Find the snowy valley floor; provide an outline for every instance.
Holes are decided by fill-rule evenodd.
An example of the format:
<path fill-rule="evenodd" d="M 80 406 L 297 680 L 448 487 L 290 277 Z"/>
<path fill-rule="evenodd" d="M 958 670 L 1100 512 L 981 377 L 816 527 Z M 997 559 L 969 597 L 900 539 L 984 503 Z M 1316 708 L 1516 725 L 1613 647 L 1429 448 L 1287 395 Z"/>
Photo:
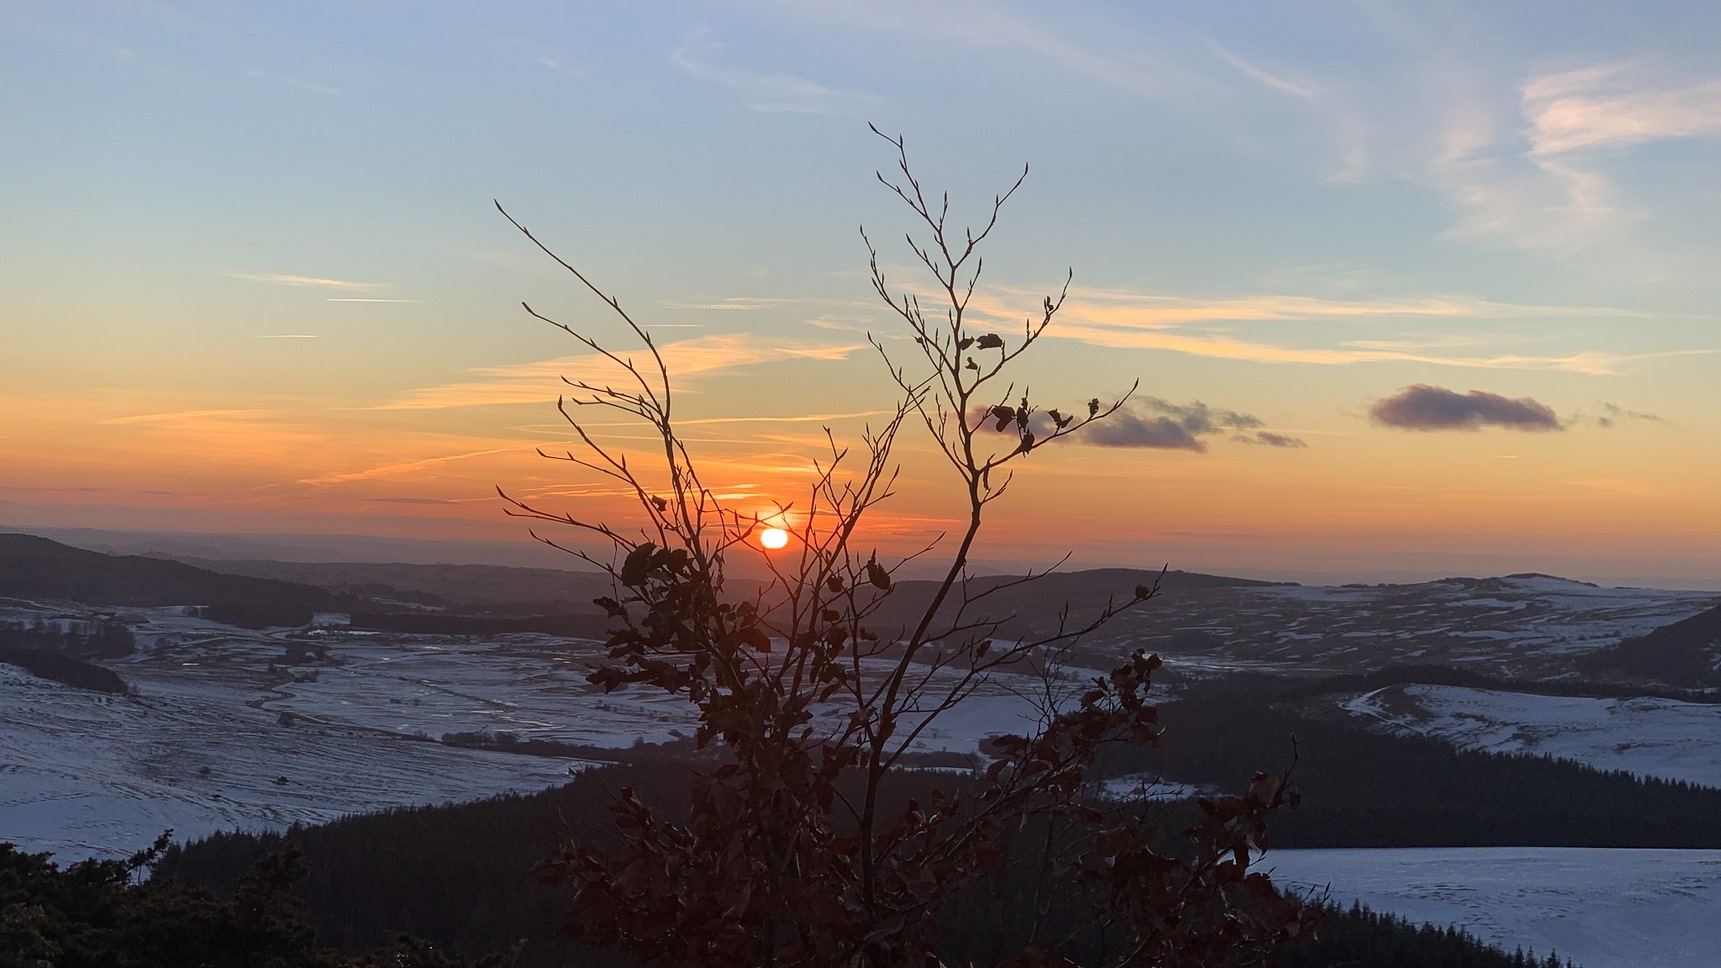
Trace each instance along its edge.
<path fill-rule="evenodd" d="M 1558 848 L 1428 848 L 1410 849 L 1280 850 L 1269 853 L 1266 864 L 1279 884 L 1309 889 L 1330 886 L 1332 900 L 1348 906 L 1353 900 L 1418 921 L 1459 925 L 1479 938 L 1511 949 L 1521 945 L 1542 957 L 1552 950 L 1586 968 L 1707 968 L 1721 960 L 1721 851 Z"/>

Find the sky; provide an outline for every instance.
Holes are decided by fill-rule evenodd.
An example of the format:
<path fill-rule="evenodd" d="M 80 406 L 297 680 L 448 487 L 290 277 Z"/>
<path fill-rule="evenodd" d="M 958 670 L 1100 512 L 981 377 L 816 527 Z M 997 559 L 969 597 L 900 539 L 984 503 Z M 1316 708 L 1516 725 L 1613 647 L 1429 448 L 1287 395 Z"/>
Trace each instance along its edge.
<path fill-rule="evenodd" d="M 1721 247 L 1721 7 L 1710 4 L 1279 2 L 1186 4 L 762 0 L 602 3 L 305 2 L 296 4 L 9 0 L 0 29 L 0 526 L 529 542 L 495 492 L 627 526 L 638 515 L 604 482 L 534 452 L 569 448 L 558 378 L 612 378 L 574 339 L 525 313 L 521 302 L 623 352 L 639 351 L 615 315 L 498 214 L 496 201 L 649 328 L 674 369 L 680 428 L 713 486 L 743 513 L 799 501 L 826 437 L 855 444 L 896 397 L 869 333 L 899 361 L 914 347 L 868 283 L 864 225 L 891 282 L 928 293 L 903 238 L 914 218 L 874 177 L 897 159 L 868 123 L 904 140 L 917 178 L 950 196 L 953 222 L 984 223 L 993 197 L 1030 169 L 987 241 L 970 324 L 1014 334 L 1073 270 L 1069 300 L 1017 371 L 1040 405 L 1067 409 L 1141 385 L 1110 425 L 1035 452 L 989 520 L 978 556 L 996 564 L 1135 565 L 1307 580 L 1540 572 L 1608 582 L 1721 588 L 1721 427 L 1716 400 Z M 961 497 L 920 430 L 898 442 L 898 494 L 878 508 L 865 539 L 900 555 L 960 526 Z M 649 448 L 649 429 L 607 417 L 588 429 L 612 449 Z"/>

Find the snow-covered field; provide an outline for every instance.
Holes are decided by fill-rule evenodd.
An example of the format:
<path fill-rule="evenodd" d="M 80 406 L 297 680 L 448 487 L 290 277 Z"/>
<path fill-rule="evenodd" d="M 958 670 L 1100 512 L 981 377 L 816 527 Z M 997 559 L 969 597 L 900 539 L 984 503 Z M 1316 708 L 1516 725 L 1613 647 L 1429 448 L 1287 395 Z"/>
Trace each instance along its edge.
<path fill-rule="evenodd" d="M 1389 729 L 1434 737 L 1462 748 L 1511 753 L 1547 754 L 1601 768 L 1721 787 L 1721 705 L 1696 704 L 1651 697 L 1620 699 L 1549 696 L 1448 686 L 1404 685 L 1377 690 L 1348 699 L 1343 705 L 1351 713 L 1377 721 Z"/>
<path fill-rule="evenodd" d="M 244 630 L 159 609 L 137 609 L 128 615 L 141 646 L 130 659 L 106 663 L 136 688 L 136 696 L 116 696 L 60 685 L 0 663 L 0 839 L 68 860 L 129 854 L 171 827 L 181 839 L 233 828 L 253 829 L 326 821 L 345 814 L 402 805 L 476 799 L 509 790 L 537 790 L 564 780 L 585 762 L 451 747 L 435 742 L 445 734 L 486 730 L 615 750 L 692 735 L 695 711 L 684 699 L 644 690 L 603 693 L 584 678 L 600 646 L 529 634 L 470 637 L 410 636 L 338 631 Z M 1032 730 L 1039 719 L 1031 679 L 1010 684 L 1006 680 L 969 699 L 921 733 L 917 749 L 972 754 L 991 734 Z"/>
<path fill-rule="evenodd" d="M 1455 924 L 1509 951 L 1522 946 L 1543 957 L 1552 950 L 1586 968 L 1708 968 L 1721 963 L 1721 851 L 1552 848 L 1436 848 L 1426 849 L 1282 850 L 1267 854 L 1265 866 L 1280 885 L 1317 889 L 1330 885 L 1332 899 L 1346 906 L 1356 899 L 1374 909 L 1440 925 Z"/>
<path fill-rule="evenodd" d="M 61 860 L 126 856 L 171 827 L 182 838 L 226 829 L 279 828 L 295 822 L 320 823 L 351 812 L 414 804 L 476 799 L 508 790 L 536 790 L 565 780 L 571 762 L 462 749 L 356 728 L 279 726 L 273 713 L 246 705 L 244 694 L 218 686 L 157 689 L 145 682 L 142 696 L 111 696 L 39 679 L 8 664 L 0 664 L 0 837 L 30 851 L 51 851 Z"/>

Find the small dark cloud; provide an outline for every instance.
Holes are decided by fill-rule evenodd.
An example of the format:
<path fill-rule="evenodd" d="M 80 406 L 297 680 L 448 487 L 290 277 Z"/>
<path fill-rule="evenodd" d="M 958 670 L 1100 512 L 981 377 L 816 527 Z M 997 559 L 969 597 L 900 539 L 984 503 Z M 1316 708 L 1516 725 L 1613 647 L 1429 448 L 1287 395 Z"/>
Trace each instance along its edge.
<path fill-rule="evenodd" d="M 1145 397 L 1083 431 L 1082 438 L 1086 443 L 1100 446 L 1181 449 L 1204 452 L 1207 444 L 1201 438 L 1225 431 L 1259 427 L 1263 421 L 1251 415 L 1221 408 L 1213 408 L 1199 401 L 1179 405 L 1156 397 Z"/>
<path fill-rule="evenodd" d="M 1200 452 L 1205 451 L 1206 445 L 1186 427 L 1169 417 L 1147 417 L 1121 411 L 1084 432 L 1086 442 L 1097 446 L 1118 447 L 1136 447 L 1166 449 L 1184 449 Z"/>
<path fill-rule="evenodd" d="M 1070 440 L 1097 446 L 1162 449 L 1178 449 L 1203 452 L 1207 449 L 1205 438 L 1226 432 L 1260 427 L 1263 422 L 1255 416 L 1223 408 L 1211 407 L 1200 401 L 1179 405 L 1153 396 L 1131 400 L 1126 407 L 1084 428 Z M 1041 410 L 1032 416 L 1030 427 L 1038 438 L 1049 437 L 1054 430 L 1049 414 Z M 990 407 L 976 407 L 969 416 L 970 421 L 988 431 L 997 429 Z M 1016 433 L 1014 423 L 1003 428 L 1004 433 Z M 1299 446 L 1295 444 L 1282 444 L 1278 446 Z"/>
<path fill-rule="evenodd" d="M 1563 430 L 1564 426 L 1551 408 L 1531 398 L 1512 399 L 1496 394 L 1475 390 L 1464 393 L 1418 383 L 1404 388 L 1395 395 L 1376 402 L 1370 409 L 1371 418 L 1381 425 L 1403 429 L 1427 431 L 1442 430 L 1474 430 L 1489 426 L 1535 432 Z"/>
<path fill-rule="evenodd" d="M 1652 422 L 1666 422 L 1659 415 L 1643 412 L 1629 410 L 1612 403 L 1603 403 L 1602 408 L 1606 414 L 1595 418 L 1596 424 L 1605 429 L 1612 428 L 1618 420 L 1622 419 Z"/>
<path fill-rule="evenodd" d="M 1253 435 L 1237 434 L 1232 439 L 1236 442 L 1246 444 L 1258 444 L 1272 447 L 1285 448 L 1305 448 L 1309 445 L 1303 439 L 1280 433 L 1268 431 L 1257 431 Z"/>

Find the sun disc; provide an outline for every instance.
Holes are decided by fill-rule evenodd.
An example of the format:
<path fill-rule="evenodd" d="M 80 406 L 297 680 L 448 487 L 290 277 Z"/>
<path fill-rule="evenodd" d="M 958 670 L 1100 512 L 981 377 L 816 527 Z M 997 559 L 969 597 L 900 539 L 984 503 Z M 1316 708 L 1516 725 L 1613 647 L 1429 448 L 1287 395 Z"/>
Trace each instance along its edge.
<path fill-rule="evenodd" d="M 764 528 L 760 533 L 759 539 L 761 544 L 764 548 L 773 550 L 785 548 L 789 542 L 789 533 L 782 528 Z"/>

